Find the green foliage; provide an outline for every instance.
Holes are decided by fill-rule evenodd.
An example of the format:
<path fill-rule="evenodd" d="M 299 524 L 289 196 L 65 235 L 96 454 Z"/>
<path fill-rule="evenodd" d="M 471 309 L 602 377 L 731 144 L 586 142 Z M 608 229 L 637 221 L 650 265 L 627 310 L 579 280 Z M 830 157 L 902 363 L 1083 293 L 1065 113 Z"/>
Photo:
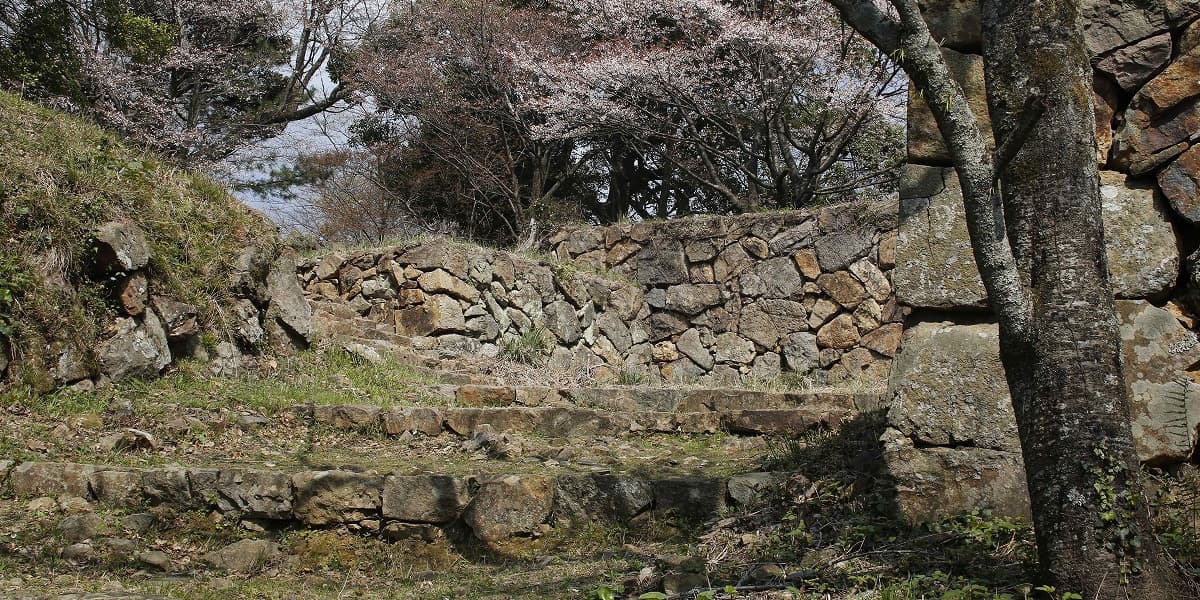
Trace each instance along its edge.
<path fill-rule="evenodd" d="M 538 326 L 531 326 L 517 337 L 502 340 L 500 358 L 528 365 L 539 366 L 544 364 L 551 351 L 553 344 L 553 337 L 545 328 Z"/>
<path fill-rule="evenodd" d="M 35 106 L 8 93 L 0 92 L 0 323 L 32 366 L 52 364 L 63 344 L 89 348 L 110 318 L 111 280 L 94 280 L 90 268 L 95 252 L 93 233 L 102 222 L 129 218 L 145 231 L 154 253 L 148 271 L 154 292 L 200 307 L 204 326 L 219 325 L 219 306 L 229 295 L 229 277 L 241 248 L 272 236 L 270 224 L 209 180 L 163 165 L 157 158 L 124 148 L 114 136 L 78 119 Z"/>

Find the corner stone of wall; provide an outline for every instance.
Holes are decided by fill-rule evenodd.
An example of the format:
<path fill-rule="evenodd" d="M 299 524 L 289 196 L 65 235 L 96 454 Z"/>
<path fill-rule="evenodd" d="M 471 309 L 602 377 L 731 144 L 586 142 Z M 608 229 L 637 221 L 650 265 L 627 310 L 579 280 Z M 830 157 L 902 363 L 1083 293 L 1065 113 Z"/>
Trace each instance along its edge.
<path fill-rule="evenodd" d="M 1200 353 L 1192 310 L 1199 282 L 1192 279 L 1200 254 L 1181 257 L 1179 249 L 1196 246 L 1184 224 L 1200 223 L 1200 144 L 1193 138 L 1200 125 L 1200 22 L 1178 2 L 1170 0 L 1133 5 L 1112 0 L 1084 0 L 1086 42 L 1096 56 L 1097 139 L 1100 147 L 1101 191 L 1109 268 L 1116 296 L 1134 433 L 1140 458 L 1150 466 L 1183 463 L 1196 452 L 1200 428 Z M 972 254 L 959 185 L 928 109 L 914 96 L 909 113 L 909 164 L 903 172 L 894 279 L 899 302 L 913 311 L 889 383 L 888 428 L 882 439 L 902 512 L 917 519 L 987 507 L 1004 514 L 1028 515 L 1029 507 L 1015 421 L 998 354 L 997 326 L 991 323 L 983 288 Z M 974 0 L 922 0 L 921 5 L 935 38 L 945 40 L 947 58 L 983 125 L 990 128 L 983 82 L 978 5 Z"/>

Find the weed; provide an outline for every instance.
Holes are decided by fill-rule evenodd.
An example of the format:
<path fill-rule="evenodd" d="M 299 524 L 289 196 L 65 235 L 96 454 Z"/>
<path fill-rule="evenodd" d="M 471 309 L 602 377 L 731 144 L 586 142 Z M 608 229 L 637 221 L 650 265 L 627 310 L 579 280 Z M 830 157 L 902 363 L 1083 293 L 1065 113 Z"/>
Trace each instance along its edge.
<path fill-rule="evenodd" d="M 539 366 L 544 365 L 550 353 L 553 343 L 552 335 L 543 327 L 534 325 L 522 332 L 520 336 L 507 338 L 501 341 L 501 358 L 526 365 Z"/>

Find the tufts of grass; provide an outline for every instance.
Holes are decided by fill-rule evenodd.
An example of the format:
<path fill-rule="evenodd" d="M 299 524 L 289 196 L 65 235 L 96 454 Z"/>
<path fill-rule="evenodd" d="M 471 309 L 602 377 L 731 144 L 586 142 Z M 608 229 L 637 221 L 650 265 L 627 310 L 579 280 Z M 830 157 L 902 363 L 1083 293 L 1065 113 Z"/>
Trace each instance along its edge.
<path fill-rule="evenodd" d="M 10 340 L 23 367 L 14 373 L 30 387 L 44 393 L 54 386 L 42 377 L 63 347 L 89 348 L 111 318 L 112 279 L 92 274 L 96 227 L 110 220 L 131 220 L 144 229 L 153 254 L 148 270 L 154 293 L 198 306 L 206 326 L 220 325 L 220 306 L 229 296 L 229 277 L 241 248 L 273 236 L 273 228 L 264 217 L 244 206 L 219 185 L 204 177 L 179 170 L 156 157 L 123 147 L 115 136 L 86 121 L 36 106 L 6 92 L 0 92 L 0 258 L 0 334 Z"/>
<path fill-rule="evenodd" d="M 518 336 L 502 340 L 500 358 L 527 365 L 536 366 L 544 365 L 553 347 L 553 337 L 544 327 L 534 326 L 527 329 Z"/>

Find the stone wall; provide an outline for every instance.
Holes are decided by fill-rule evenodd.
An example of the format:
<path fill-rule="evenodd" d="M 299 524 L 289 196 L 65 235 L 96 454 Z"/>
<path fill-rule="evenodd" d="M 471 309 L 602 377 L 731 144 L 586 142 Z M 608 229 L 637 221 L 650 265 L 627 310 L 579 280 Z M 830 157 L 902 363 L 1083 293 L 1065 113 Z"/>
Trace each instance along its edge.
<path fill-rule="evenodd" d="M 1195 458 L 1200 419 L 1200 374 L 1195 369 L 1200 357 L 1192 316 L 1197 264 L 1195 225 L 1200 219 L 1197 183 L 1200 179 L 1200 27 L 1194 2 L 1170 1 L 1135 3 L 1106 0 L 1084 0 L 1087 43 L 1096 56 L 1095 89 L 1103 206 L 1109 268 L 1116 292 L 1138 451 L 1147 464 L 1167 465 Z M 1022 515 L 1029 511 L 1016 428 L 998 354 L 997 333 L 972 256 L 958 182 L 929 109 L 912 94 L 909 113 L 909 163 L 902 176 L 895 281 L 899 302 L 913 311 L 889 386 L 889 429 L 883 438 L 903 509 L 914 517 L 984 507 Z M 921 2 L 935 39 L 945 39 L 945 55 L 985 130 L 990 132 L 981 53 L 982 43 L 977 3 L 971 0 L 926 0 Z"/>
<path fill-rule="evenodd" d="M 497 355 L 545 330 L 549 367 L 562 370 L 585 369 L 602 380 L 633 373 L 646 382 L 671 381 L 723 384 L 778 378 L 785 370 L 811 375 L 817 383 L 836 383 L 855 377 L 883 385 L 899 342 L 903 315 L 893 292 L 895 204 L 852 203 L 818 210 L 565 229 L 550 238 L 551 261 L 437 239 L 389 249 L 347 255 L 333 254 L 302 264 L 298 273 L 313 307 L 317 331 L 331 337 L 375 338 L 376 342 L 447 354 Z"/>

